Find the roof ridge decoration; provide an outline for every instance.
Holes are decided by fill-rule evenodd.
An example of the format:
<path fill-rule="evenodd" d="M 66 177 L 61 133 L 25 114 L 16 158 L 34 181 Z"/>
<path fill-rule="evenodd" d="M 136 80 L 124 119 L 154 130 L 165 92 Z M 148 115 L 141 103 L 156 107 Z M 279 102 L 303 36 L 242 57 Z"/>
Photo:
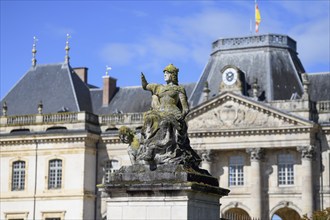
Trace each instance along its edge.
<path fill-rule="evenodd" d="M 37 62 L 36 57 L 37 50 L 36 49 L 36 44 L 38 40 L 35 35 L 33 38 L 32 54 L 32 67 L 35 67 Z"/>
<path fill-rule="evenodd" d="M 285 112 L 282 112 L 263 103 L 257 102 L 253 100 L 230 92 L 226 92 L 216 98 L 212 99 L 201 105 L 194 108 L 187 117 L 188 125 L 190 132 L 208 130 L 229 130 L 234 129 L 239 130 L 256 129 L 265 129 L 269 128 L 284 129 L 298 127 L 313 128 L 315 123 L 297 117 Z M 203 113 L 208 112 L 207 115 Z"/>
<path fill-rule="evenodd" d="M 113 70 L 112 69 L 110 66 L 106 65 L 106 71 L 105 76 L 109 76 L 109 71 Z"/>
<path fill-rule="evenodd" d="M 69 35 L 68 33 L 66 36 L 66 43 L 65 52 L 66 50 L 65 63 L 68 64 L 69 64 L 70 57 L 69 56 L 69 51 L 70 49 L 69 44 L 69 40 L 71 37 L 70 33 Z"/>

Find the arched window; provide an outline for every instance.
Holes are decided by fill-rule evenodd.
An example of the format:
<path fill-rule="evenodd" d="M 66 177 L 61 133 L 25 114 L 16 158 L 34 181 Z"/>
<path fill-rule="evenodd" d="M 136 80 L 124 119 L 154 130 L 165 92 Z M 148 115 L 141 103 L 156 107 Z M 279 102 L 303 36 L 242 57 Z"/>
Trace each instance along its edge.
<path fill-rule="evenodd" d="M 20 190 L 24 190 L 25 186 L 25 162 L 23 161 L 15 161 L 14 163 L 13 161 L 12 172 L 12 189 L 13 191 Z"/>
<path fill-rule="evenodd" d="M 112 173 L 119 169 L 120 168 L 119 161 L 117 160 L 109 160 L 105 162 L 104 168 L 105 174 L 104 179 L 107 184 L 110 180 L 111 173 Z"/>
<path fill-rule="evenodd" d="M 229 186 L 240 186 L 244 185 L 244 169 L 243 171 L 244 164 L 244 160 L 243 156 L 231 156 L 229 159 Z"/>
<path fill-rule="evenodd" d="M 288 185 L 293 185 L 294 183 L 294 158 L 292 154 L 279 154 L 278 157 L 278 184 L 279 186 Z"/>
<path fill-rule="evenodd" d="M 56 189 L 61 188 L 62 182 L 62 160 L 59 159 L 49 160 L 49 165 L 48 182 L 48 189 Z"/>

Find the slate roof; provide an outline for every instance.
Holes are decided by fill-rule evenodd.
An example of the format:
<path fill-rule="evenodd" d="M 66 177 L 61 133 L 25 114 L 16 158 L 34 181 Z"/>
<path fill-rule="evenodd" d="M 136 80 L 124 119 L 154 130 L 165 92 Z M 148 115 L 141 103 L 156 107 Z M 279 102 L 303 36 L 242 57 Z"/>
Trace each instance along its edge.
<path fill-rule="evenodd" d="M 301 82 L 301 73 L 305 72 L 303 67 L 297 55 L 296 48 L 296 42 L 285 35 L 266 34 L 266 35 L 242 37 L 238 38 L 228 38 L 220 39 L 214 42 L 211 55 L 196 86 L 190 99 L 191 105 L 195 106 L 201 103 L 203 98 L 202 93 L 205 82 L 208 80 L 211 98 L 219 94 L 219 89 L 222 78 L 221 71 L 229 65 L 237 67 L 244 73 L 248 89 L 257 79 L 261 92 L 265 91 L 265 98 L 267 101 L 276 100 L 281 100 L 290 99 L 291 95 L 296 92 L 301 95 L 303 90 Z"/>
<path fill-rule="evenodd" d="M 93 106 L 94 114 L 101 114 L 120 113 L 118 112 L 125 113 L 144 112 L 150 109 L 151 103 L 151 92 L 143 90 L 141 86 L 133 86 L 127 87 L 117 88 L 117 91 L 107 106 L 102 106 L 102 89 L 97 89 L 91 90 L 91 94 Z M 191 93 L 195 83 L 188 84 L 184 84 L 184 85 L 188 98 Z"/>
<path fill-rule="evenodd" d="M 65 110 L 72 112 L 87 111 L 92 112 L 90 94 L 89 89 L 83 81 L 76 75 L 68 64 L 62 63 L 53 64 L 39 65 L 35 67 L 31 67 L 28 71 L 6 95 L 1 102 L 1 107 L 4 101 L 6 101 L 8 108 L 7 115 L 15 115 L 36 114 L 37 112 L 37 106 L 41 100 L 43 104 L 43 113 L 54 113 Z"/>
<path fill-rule="evenodd" d="M 297 55 L 296 48 L 296 42 L 287 36 L 281 35 L 268 34 L 266 35 L 220 39 L 214 42 L 211 55 L 197 83 L 184 84 L 191 108 L 200 105 L 203 101 L 203 91 L 206 80 L 208 82 L 210 91 L 209 97 L 211 99 L 219 94 L 219 87 L 222 79 L 221 72 L 228 65 L 237 66 L 244 74 L 248 88 L 257 78 L 260 90 L 265 92 L 266 101 L 275 100 L 285 100 L 291 98 L 292 93 L 296 92 L 301 95 L 303 89 L 300 76 L 304 69 Z M 103 90 L 93 85 L 84 83 L 68 64 L 62 63 L 39 65 L 30 68 L 27 72 L 8 93 L 0 103 L 2 107 L 5 100 L 8 107 L 7 115 L 17 115 L 36 114 L 39 101 L 43 102 L 43 113 L 54 113 L 65 110 L 72 112 L 87 111 L 96 114 L 127 113 L 144 112 L 150 109 L 151 93 L 142 89 L 140 85 L 136 86 L 116 88 L 115 94 L 108 105 L 102 106 Z M 309 74 L 310 86 L 310 96 L 313 101 L 319 101 L 330 100 L 330 73 L 321 73 L 317 74 Z M 0 110 L 0 115 L 4 114 Z"/>
<path fill-rule="evenodd" d="M 84 83 L 68 64 L 62 63 L 57 64 L 37 65 L 36 67 L 30 68 L 26 74 L 22 77 L 3 99 L 0 103 L 2 107 L 4 101 L 6 101 L 8 108 L 7 115 L 25 115 L 38 113 L 38 105 L 41 100 L 43 104 L 43 113 L 54 113 L 65 110 L 71 112 L 87 111 L 96 114 L 106 114 L 122 112 L 123 113 L 144 112 L 150 109 L 151 101 L 151 93 L 147 91 L 143 90 L 141 86 L 125 87 L 117 88 L 116 91 L 109 104 L 105 106 L 102 106 L 103 90 L 95 86 Z M 183 85 L 185 88 L 188 96 L 189 96 L 195 83 Z"/>
<path fill-rule="evenodd" d="M 308 78 L 310 82 L 309 91 L 311 100 L 314 101 L 326 101 L 326 100 L 330 101 L 330 72 L 326 72 L 328 73 L 314 73 L 308 74 Z"/>

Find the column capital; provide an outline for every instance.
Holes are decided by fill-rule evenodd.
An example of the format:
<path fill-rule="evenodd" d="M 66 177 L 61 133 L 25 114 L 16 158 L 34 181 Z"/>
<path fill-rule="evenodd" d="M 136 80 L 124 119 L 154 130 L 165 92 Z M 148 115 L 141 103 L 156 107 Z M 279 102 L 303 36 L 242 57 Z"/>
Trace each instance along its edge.
<path fill-rule="evenodd" d="M 308 145 L 304 146 L 299 146 L 297 147 L 297 151 L 301 152 L 301 155 L 302 159 L 312 159 L 314 154 L 315 148 L 315 146 L 313 145 Z"/>
<path fill-rule="evenodd" d="M 264 149 L 262 148 L 247 148 L 246 151 L 249 155 L 250 153 L 250 160 L 253 161 L 261 161 L 259 160 L 263 159 L 264 153 Z"/>

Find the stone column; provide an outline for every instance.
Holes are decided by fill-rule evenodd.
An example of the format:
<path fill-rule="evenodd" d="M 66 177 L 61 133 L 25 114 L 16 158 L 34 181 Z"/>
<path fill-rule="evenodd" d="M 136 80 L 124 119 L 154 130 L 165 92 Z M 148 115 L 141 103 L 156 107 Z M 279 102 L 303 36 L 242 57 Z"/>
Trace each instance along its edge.
<path fill-rule="evenodd" d="M 312 162 L 314 150 L 315 147 L 311 145 L 307 146 L 301 146 L 297 147 L 297 151 L 301 152 L 302 170 L 303 170 L 302 175 L 302 205 L 302 213 L 311 216 L 313 211 L 313 179 L 312 166 Z"/>
<path fill-rule="evenodd" d="M 249 177 L 250 187 L 251 196 L 251 200 L 252 204 L 250 204 L 251 210 L 251 216 L 249 217 L 254 218 L 261 219 L 263 218 L 262 213 L 262 188 L 261 167 L 261 160 L 263 156 L 263 149 L 259 148 L 249 148 L 245 151 L 250 154 L 251 169 Z"/>
<path fill-rule="evenodd" d="M 207 170 L 210 174 L 212 170 L 212 164 L 213 152 L 210 150 L 203 150 L 200 155 L 201 155 L 202 162 L 201 164 L 201 168 Z"/>

